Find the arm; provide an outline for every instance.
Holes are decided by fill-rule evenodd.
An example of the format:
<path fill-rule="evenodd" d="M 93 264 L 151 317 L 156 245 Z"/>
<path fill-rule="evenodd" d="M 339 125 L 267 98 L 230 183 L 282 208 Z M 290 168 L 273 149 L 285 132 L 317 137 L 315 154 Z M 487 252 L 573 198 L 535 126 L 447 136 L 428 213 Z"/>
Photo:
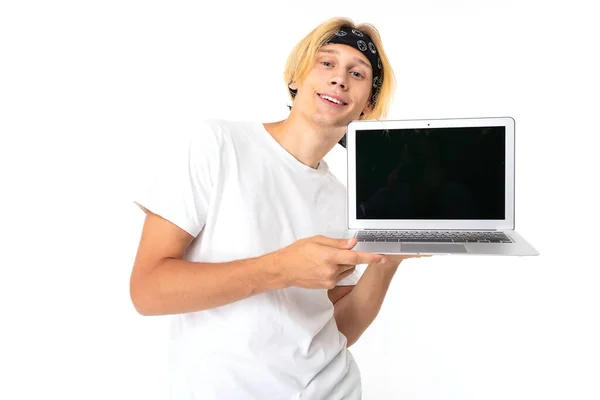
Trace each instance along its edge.
<path fill-rule="evenodd" d="M 342 298 L 348 294 L 352 291 L 355 285 L 345 285 L 343 286 L 337 286 L 333 288 L 328 290 L 328 296 L 330 300 L 334 305 Z"/>
<path fill-rule="evenodd" d="M 189 233 L 167 220 L 147 210 L 147 214 L 130 280 L 130 295 L 136 310 L 143 315 L 165 315 L 200 311 L 225 305 L 265 291 L 293 286 L 309 288 L 332 288 L 339 281 L 352 273 L 354 265 L 376 262 L 382 259 L 380 255 L 349 250 L 354 244 L 345 239 L 336 239 L 319 236 L 299 240 L 286 247 L 259 257 L 220 263 L 187 262 L 183 257 L 193 238 Z"/>
<path fill-rule="evenodd" d="M 389 261 L 385 264 L 369 265 L 357 284 L 354 286 L 341 286 L 330 291 L 330 298 L 334 304 L 334 315 L 339 331 L 345 335 L 347 339 L 347 347 L 353 345 L 373 322 L 378 314 L 392 279 L 399 265 L 399 262 Z"/>
<path fill-rule="evenodd" d="M 261 292 L 280 287 L 281 283 L 274 272 L 272 255 L 221 263 L 201 263 L 182 260 L 185 251 L 193 239 L 191 235 L 177 226 L 148 210 L 130 280 L 130 297 L 137 311 L 143 315 L 163 315 L 199 311 L 234 302 Z"/>

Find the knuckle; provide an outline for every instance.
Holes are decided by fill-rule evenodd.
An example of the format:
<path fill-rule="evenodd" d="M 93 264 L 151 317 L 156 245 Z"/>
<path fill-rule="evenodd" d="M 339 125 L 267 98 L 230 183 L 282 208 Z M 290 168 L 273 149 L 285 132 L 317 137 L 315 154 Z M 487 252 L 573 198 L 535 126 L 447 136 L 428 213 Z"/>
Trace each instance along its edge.
<path fill-rule="evenodd" d="M 318 257 L 320 252 L 320 246 L 316 243 L 312 242 L 308 242 L 310 243 L 307 243 L 307 250 L 312 253 L 315 254 L 317 254 Z"/>
<path fill-rule="evenodd" d="M 334 259 L 334 255 L 333 253 L 328 251 L 324 251 L 321 255 L 321 259 L 324 263 L 329 264 L 333 263 Z"/>
<path fill-rule="evenodd" d="M 331 266 L 331 267 L 328 268 L 326 274 L 326 278 L 330 280 L 334 279 L 337 275 L 337 271 L 338 272 L 336 267 Z"/>

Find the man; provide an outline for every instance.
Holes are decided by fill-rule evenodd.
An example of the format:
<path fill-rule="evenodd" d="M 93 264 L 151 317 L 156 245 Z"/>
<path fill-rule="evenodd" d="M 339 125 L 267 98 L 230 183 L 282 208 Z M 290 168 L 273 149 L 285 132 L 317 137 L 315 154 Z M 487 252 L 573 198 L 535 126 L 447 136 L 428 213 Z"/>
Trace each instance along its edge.
<path fill-rule="evenodd" d="M 401 259 L 351 250 L 357 239 L 346 240 L 346 189 L 332 174 L 323 158 L 344 136 L 347 123 L 358 118 L 380 118 L 386 114 L 393 85 L 393 74 L 376 29 L 368 25 L 356 26 L 350 20 L 338 18 L 322 23 L 297 45 L 291 54 L 284 74 L 293 101 L 288 119 L 273 123 L 206 121 L 201 132 L 194 133 L 176 155 L 168 159 L 145 196 L 135 202 L 147 213 L 131 277 L 131 299 L 141 315 L 172 315 L 170 371 L 173 399 L 360 399 L 361 393 L 360 373 L 347 347 L 355 343 L 377 315 L 389 285 Z M 361 277 L 355 267 L 360 264 L 369 264 Z"/>

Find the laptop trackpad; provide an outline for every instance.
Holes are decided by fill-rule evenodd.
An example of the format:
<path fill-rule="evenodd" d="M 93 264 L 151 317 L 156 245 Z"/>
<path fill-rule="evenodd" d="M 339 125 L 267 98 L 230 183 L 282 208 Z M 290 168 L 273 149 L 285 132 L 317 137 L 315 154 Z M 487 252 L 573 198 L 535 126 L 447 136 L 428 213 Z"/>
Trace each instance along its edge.
<path fill-rule="evenodd" d="M 402 243 L 401 246 L 402 253 L 422 253 L 426 254 L 433 253 L 466 253 L 467 251 L 464 245 L 460 244 L 440 243 Z"/>

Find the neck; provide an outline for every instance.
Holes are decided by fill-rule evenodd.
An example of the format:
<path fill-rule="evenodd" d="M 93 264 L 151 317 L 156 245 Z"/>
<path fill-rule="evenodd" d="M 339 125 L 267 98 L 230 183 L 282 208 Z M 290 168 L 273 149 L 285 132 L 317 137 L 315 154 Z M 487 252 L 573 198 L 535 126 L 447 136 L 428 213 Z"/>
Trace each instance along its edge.
<path fill-rule="evenodd" d="M 265 128 L 271 135 L 282 147 L 303 164 L 316 169 L 323 158 L 339 141 L 344 135 L 346 130 L 345 126 L 338 127 L 324 126 L 320 126 L 313 122 L 297 116 L 292 113 L 287 119 L 281 121 L 263 124 Z"/>

